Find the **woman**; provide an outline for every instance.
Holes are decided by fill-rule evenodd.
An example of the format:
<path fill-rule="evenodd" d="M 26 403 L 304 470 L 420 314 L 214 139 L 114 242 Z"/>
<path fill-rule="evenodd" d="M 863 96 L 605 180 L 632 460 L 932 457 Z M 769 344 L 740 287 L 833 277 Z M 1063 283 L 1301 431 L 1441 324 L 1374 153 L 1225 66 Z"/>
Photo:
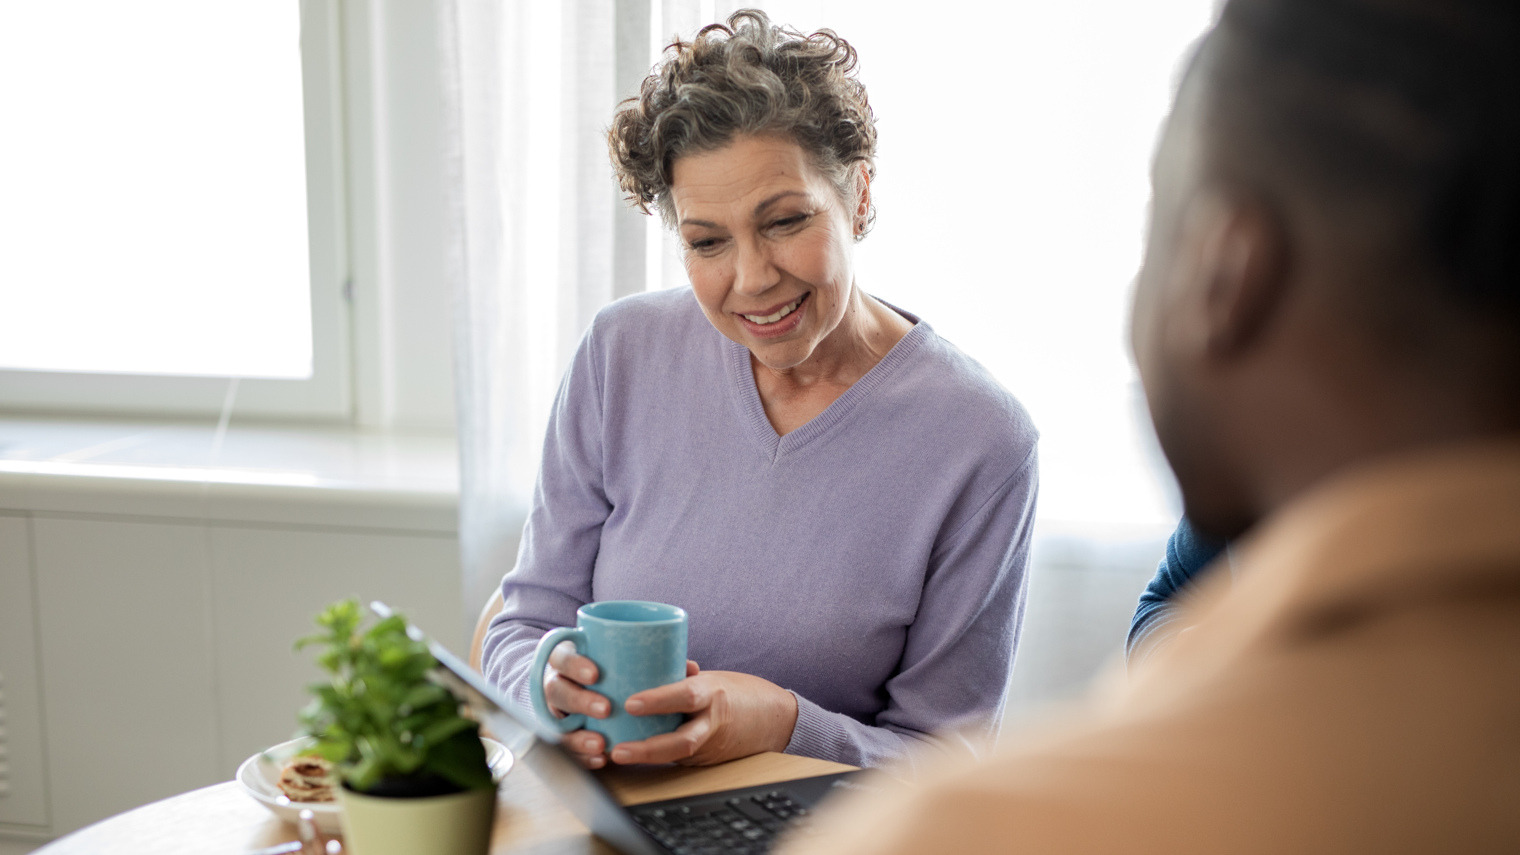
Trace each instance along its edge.
<path fill-rule="evenodd" d="M 772 26 L 761 12 L 741 12 L 668 49 L 664 61 L 615 116 L 608 138 L 620 185 L 645 212 L 653 205 L 680 236 L 692 288 L 633 296 L 606 307 L 594 320 L 564 378 L 549 425 L 539 480 L 516 566 L 503 580 L 504 606 L 483 644 L 486 672 L 526 703 L 527 665 L 544 629 L 574 623 L 576 608 L 591 600 L 642 599 L 680 604 L 690 614 L 690 677 L 628 699 L 631 714 L 684 713 L 689 718 L 675 733 L 613 747 L 588 730 L 571 733 L 565 744 L 593 768 L 612 763 L 712 763 L 773 749 L 872 767 L 918 744 L 965 745 L 996 734 L 1021 618 L 1036 487 L 1035 432 L 1021 406 L 980 368 L 915 317 L 866 294 L 854 282 L 853 246 L 870 227 L 875 128 L 850 45 L 825 30 L 806 38 Z M 605 717 L 608 701 L 584 687 L 596 679 L 595 665 L 566 647 L 552 657 L 545 693 L 556 710 Z M 930 737 L 954 724 L 961 735 Z"/>

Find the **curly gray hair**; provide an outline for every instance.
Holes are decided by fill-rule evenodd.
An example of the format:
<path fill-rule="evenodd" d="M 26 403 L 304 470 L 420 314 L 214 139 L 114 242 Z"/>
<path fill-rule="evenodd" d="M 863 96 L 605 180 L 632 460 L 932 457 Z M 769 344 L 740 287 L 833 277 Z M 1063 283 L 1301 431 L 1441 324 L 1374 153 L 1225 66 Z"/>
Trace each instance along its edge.
<path fill-rule="evenodd" d="M 847 205 L 858 190 L 857 177 L 862 165 L 868 178 L 875 175 L 876 128 L 864 87 L 855 76 L 857 53 L 850 44 L 826 28 L 807 36 L 773 24 L 762 10 L 739 10 L 724 23 L 704 27 L 691 42 L 675 40 L 641 86 L 639 95 L 620 103 L 608 131 L 609 151 L 619 185 L 629 202 L 648 214 L 656 206 L 668 228 L 676 225 L 669 194 L 673 164 L 682 156 L 720 149 L 740 135 L 781 135 L 796 142 L 831 182 Z M 857 240 L 868 231 L 876 216 L 873 204 L 857 230 Z"/>

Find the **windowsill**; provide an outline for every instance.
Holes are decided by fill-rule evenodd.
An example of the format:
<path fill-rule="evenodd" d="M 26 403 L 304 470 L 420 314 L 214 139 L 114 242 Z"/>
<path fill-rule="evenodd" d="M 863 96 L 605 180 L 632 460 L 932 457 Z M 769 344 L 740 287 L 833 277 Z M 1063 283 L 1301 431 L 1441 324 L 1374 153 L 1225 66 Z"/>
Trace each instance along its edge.
<path fill-rule="evenodd" d="M 452 534 L 457 531 L 458 485 L 457 445 L 453 434 L 383 432 L 321 426 L 231 425 L 218 445 L 215 425 L 203 422 L 49 418 L 0 415 L 0 512 L 119 515 L 252 524 L 399 529 Z"/>

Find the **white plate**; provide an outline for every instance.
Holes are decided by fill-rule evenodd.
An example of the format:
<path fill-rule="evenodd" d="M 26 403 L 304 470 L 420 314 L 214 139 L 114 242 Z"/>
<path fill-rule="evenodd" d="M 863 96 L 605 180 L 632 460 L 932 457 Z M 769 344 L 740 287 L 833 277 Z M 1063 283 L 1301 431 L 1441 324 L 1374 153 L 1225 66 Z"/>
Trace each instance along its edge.
<path fill-rule="evenodd" d="M 249 795 L 267 807 L 284 821 L 295 825 L 301 810 L 309 809 L 313 812 L 316 825 L 324 834 L 340 834 L 339 819 L 342 808 L 335 802 L 294 802 L 282 793 L 277 784 L 282 767 L 293 756 L 312 745 L 315 740 L 311 737 L 301 737 L 271 747 L 250 757 L 241 764 L 236 773 L 236 780 Z M 488 764 L 498 784 L 513 766 L 514 757 L 500 742 L 482 736 Z"/>

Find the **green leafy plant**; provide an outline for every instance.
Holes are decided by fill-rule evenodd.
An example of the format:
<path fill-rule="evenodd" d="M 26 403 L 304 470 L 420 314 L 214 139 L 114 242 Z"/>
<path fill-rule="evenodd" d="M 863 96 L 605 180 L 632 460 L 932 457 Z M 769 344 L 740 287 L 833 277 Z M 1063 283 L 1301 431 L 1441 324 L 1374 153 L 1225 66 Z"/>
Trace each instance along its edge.
<path fill-rule="evenodd" d="M 334 602 L 315 619 L 322 632 L 297 640 L 296 649 L 320 644 L 317 664 L 331 675 L 330 681 L 309 686 L 314 698 L 298 717 L 306 732 L 317 739 L 311 752 L 332 761 L 343 781 L 353 790 L 380 795 L 428 795 L 494 786 L 476 722 L 461 715 L 461 702 L 448 689 L 427 677 L 437 664 L 425 643 L 407 636 L 405 619 L 399 614 L 383 618 L 361 632 L 366 613 L 355 599 Z"/>

